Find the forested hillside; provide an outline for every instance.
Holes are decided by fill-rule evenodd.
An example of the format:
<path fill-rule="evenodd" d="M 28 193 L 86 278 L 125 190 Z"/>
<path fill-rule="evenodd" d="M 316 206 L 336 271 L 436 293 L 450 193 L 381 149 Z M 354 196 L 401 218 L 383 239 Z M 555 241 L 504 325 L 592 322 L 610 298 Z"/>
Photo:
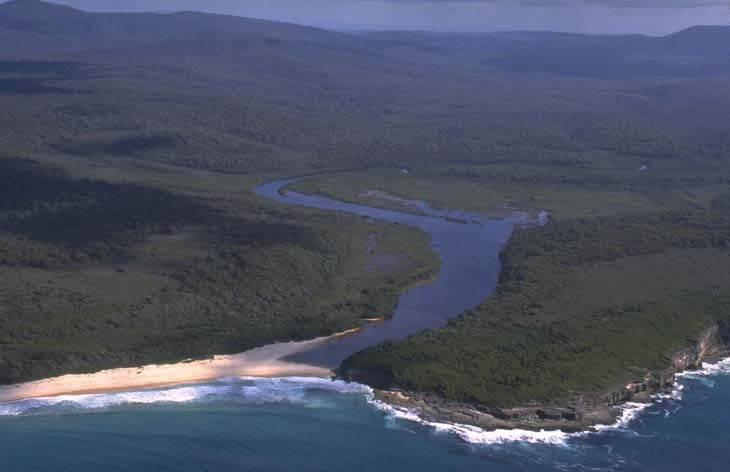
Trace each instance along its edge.
<path fill-rule="evenodd" d="M 9 383 L 57 374 L 207 356 L 216 353 L 235 353 L 276 341 L 307 339 L 361 326 L 366 318 L 388 316 L 403 288 L 432 277 L 439 264 L 428 248 L 428 237 L 414 230 L 387 224 L 372 224 L 356 217 L 274 207 L 246 194 L 252 183 L 243 178 L 132 168 L 70 166 L 76 174 L 90 173 L 94 178 L 82 178 L 56 167 L 27 160 L 0 158 L 0 300 L 0 383 Z M 407 263 L 402 266 L 362 271 L 373 260 L 396 255 Z M 150 184 L 146 178 L 159 178 L 163 183 Z M 95 178 L 109 172 L 104 181 Z"/>
<path fill-rule="evenodd" d="M 17 0 L 0 5 L 0 104 L 6 112 L 1 118 L 0 137 L 8 150 L 58 151 L 83 156 L 134 157 L 185 166 L 229 172 L 303 172 L 364 167 L 530 161 L 559 162 L 598 150 L 650 157 L 674 157 L 710 164 L 728 152 L 729 146 L 723 123 L 730 121 L 727 88 L 730 61 L 726 49 L 713 46 L 730 37 L 729 27 L 697 28 L 663 38 L 590 36 L 543 33 L 508 33 L 477 35 L 406 33 L 343 34 L 292 25 L 197 13 L 153 14 L 89 14 L 32 0 Z"/>
<path fill-rule="evenodd" d="M 357 171 L 299 185 L 359 202 L 363 191 L 375 189 L 444 206 L 502 215 L 514 211 L 551 211 L 550 225 L 521 231 L 502 255 L 506 268 L 498 297 L 440 330 L 369 350 L 349 361 L 349 367 L 388 373 L 396 386 L 431 391 L 452 399 L 499 404 L 525 399 L 553 399 L 570 389 L 599 389 L 630 376 L 633 366 L 655 367 L 727 307 L 727 230 L 730 124 L 730 27 L 697 27 L 664 37 L 579 35 L 550 33 L 441 34 L 406 32 L 350 34 L 274 22 L 188 12 L 165 14 L 87 13 L 34 0 L 14 0 L 0 5 L 0 278 L 0 384 L 60 373 L 240 351 L 278 340 L 307 338 L 361 325 L 364 318 L 388 314 L 402 289 L 432 276 L 438 265 L 423 234 L 404 228 L 324 212 L 284 208 L 251 195 L 250 188 L 268 178 L 340 170 Z M 361 268 L 380 251 L 406 256 L 408 269 L 364 274 Z M 582 367 L 607 359 L 616 360 L 599 379 Z M 684 276 L 654 283 L 655 271 L 673 271 Z M 620 293 L 605 288 L 625 279 L 633 282 Z"/>
<path fill-rule="evenodd" d="M 668 367 L 675 352 L 694 346 L 702 332 L 713 326 L 726 325 L 730 316 L 730 214 L 727 204 L 730 193 L 730 171 L 726 157 L 709 166 L 697 166 L 687 161 L 592 153 L 589 161 L 552 165 L 522 163 L 416 168 L 404 173 L 397 169 L 373 169 L 320 176 L 296 182 L 294 189 L 361 203 L 409 211 L 404 202 L 423 199 L 439 208 L 462 208 L 501 217 L 525 213 L 535 218 L 542 209 L 550 214 L 547 225 L 518 228 L 501 254 L 502 269 L 498 291 L 482 304 L 441 328 L 367 349 L 346 360 L 339 370 L 340 376 L 383 388 L 436 396 L 468 409 L 538 405 L 567 406 L 581 410 L 610 403 L 610 393 L 622 390 L 627 383 L 640 382 L 650 373 Z"/>
<path fill-rule="evenodd" d="M 510 407 L 533 404 L 566 405 L 566 399 L 581 393 L 600 404 L 603 395 L 621 388 L 628 383 L 640 381 L 649 371 L 667 369 L 673 354 L 694 344 L 703 330 L 730 317 L 730 282 L 728 278 L 730 219 L 728 212 L 699 212 L 692 215 L 679 213 L 650 217 L 615 217 L 592 220 L 564 220 L 552 223 L 542 230 L 522 230 L 515 235 L 502 256 L 504 266 L 497 293 L 482 305 L 437 330 L 428 331 L 401 342 L 385 343 L 352 356 L 341 365 L 340 374 L 349 379 L 368 381 L 378 387 L 434 394 L 447 400 L 489 407 Z"/>

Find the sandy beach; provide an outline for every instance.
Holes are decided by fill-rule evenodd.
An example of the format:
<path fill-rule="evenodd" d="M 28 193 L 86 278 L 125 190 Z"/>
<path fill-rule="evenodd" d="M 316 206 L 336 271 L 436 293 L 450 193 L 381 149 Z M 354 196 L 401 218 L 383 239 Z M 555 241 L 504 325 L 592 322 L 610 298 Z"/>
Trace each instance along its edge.
<path fill-rule="evenodd" d="M 333 374 L 331 370 L 321 367 L 284 361 L 285 357 L 311 349 L 334 339 L 351 334 L 358 330 L 353 330 L 331 336 L 300 342 L 277 343 L 234 355 L 216 356 L 208 360 L 187 361 L 174 364 L 150 365 L 140 367 L 112 369 L 90 374 L 79 374 L 67 375 L 14 385 L 0 387 L 0 403 L 33 398 L 75 394 L 103 393 L 173 385 L 182 383 L 207 381 L 219 378 L 247 376 L 260 377 L 284 377 L 288 376 L 329 378 Z"/>

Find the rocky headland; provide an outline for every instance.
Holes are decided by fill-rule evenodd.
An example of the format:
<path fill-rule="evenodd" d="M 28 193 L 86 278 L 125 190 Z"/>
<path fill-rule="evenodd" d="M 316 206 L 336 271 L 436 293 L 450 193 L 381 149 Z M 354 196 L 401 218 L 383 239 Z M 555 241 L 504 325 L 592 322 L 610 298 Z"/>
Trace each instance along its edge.
<path fill-rule="evenodd" d="M 614 424 L 622 414 L 622 406 L 630 402 L 642 403 L 650 402 L 652 395 L 671 392 L 675 387 L 675 380 L 678 373 L 701 368 L 703 363 L 730 356 L 730 321 L 721 321 L 704 331 L 693 346 L 678 351 L 671 358 L 666 368 L 661 370 L 647 371 L 643 377 L 621 385 L 610 391 L 601 393 L 572 394 L 552 404 L 535 403 L 506 408 L 492 408 L 488 406 L 448 401 L 436 395 L 425 393 L 401 391 L 396 388 L 385 390 L 375 390 L 376 399 L 393 406 L 415 412 L 423 421 L 472 425 L 487 430 L 505 429 L 546 430 L 560 430 L 566 432 L 576 432 L 590 430 L 599 425 Z M 377 374 L 354 371 L 338 372 L 339 378 L 364 383 L 377 384 Z"/>

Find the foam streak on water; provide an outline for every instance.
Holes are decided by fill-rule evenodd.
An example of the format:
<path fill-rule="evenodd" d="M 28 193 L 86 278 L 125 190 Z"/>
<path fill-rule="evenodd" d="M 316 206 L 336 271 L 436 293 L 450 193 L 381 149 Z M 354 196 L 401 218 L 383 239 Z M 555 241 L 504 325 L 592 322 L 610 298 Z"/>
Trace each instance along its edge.
<path fill-rule="evenodd" d="M 224 379 L 203 384 L 191 384 L 166 388 L 114 393 L 63 396 L 32 399 L 0 404 L 0 416 L 20 416 L 73 414 L 103 411 L 127 405 L 172 404 L 225 401 L 251 405 L 273 403 L 290 403 L 311 407 L 315 400 L 311 394 L 318 391 L 324 391 L 336 394 L 362 396 L 370 404 L 386 414 L 386 421 L 393 425 L 404 422 L 417 423 L 430 429 L 435 433 L 458 438 L 468 443 L 482 445 L 520 442 L 533 444 L 566 445 L 572 439 L 613 431 L 627 431 L 631 423 L 645 410 L 665 402 L 681 401 L 684 384 L 677 382 L 672 393 L 655 395 L 652 403 L 626 403 L 622 408 L 622 413 L 614 424 L 597 426 L 593 432 L 569 433 L 558 431 L 532 431 L 519 429 L 486 431 L 475 426 L 427 421 L 419 417 L 418 412 L 384 403 L 375 399 L 371 388 L 362 384 L 316 378 L 287 377 L 271 378 L 242 377 Z M 718 375 L 730 373 L 730 358 L 714 364 L 704 363 L 702 369 L 679 374 L 677 379 L 700 380 L 705 387 L 711 387 L 710 378 Z"/>
<path fill-rule="evenodd" d="M 424 420 L 414 411 L 390 405 L 377 400 L 371 400 L 372 404 L 383 411 L 390 417 L 394 419 L 410 421 L 432 428 L 437 433 L 454 435 L 469 443 L 476 444 L 501 444 L 513 442 L 541 443 L 546 444 L 562 445 L 571 435 L 560 431 L 532 431 L 515 429 L 511 430 L 506 429 L 491 431 L 486 431 L 480 428 L 468 425 L 447 423 L 431 422 Z"/>
<path fill-rule="evenodd" d="M 500 429 L 492 431 L 488 431 L 469 425 L 432 422 L 421 419 L 417 411 L 391 405 L 371 398 L 370 403 L 383 411 L 393 419 L 406 420 L 430 427 L 438 432 L 455 435 L 465 441 L 474 444 L 502 444 L 514 442 L 522 442 L 538 444 L 566 445 L 568 440 L 612 431 L 626 431 L 632 422 L 643 412 L 655 405 L 667 401 L 677 401 L 681 400 L 684 387 L 681 383 L 675 382 L 673 391 L 668 394 L 658 394 L 654 396 L 652 403 L 644 403 L 628 402 L 622 405 L 621 414 L 614 424 L 594 426 L 594 431 L 589 431 L 577 433 L 568 433 L 560 431 L 534 431 L 515 429 Z M 711 387 L 715 385 L 708 377 L 724 374 L 730 374 L 730 357 L 714 364 L 704 363 L 702 369 L 681 373 L 676 376 L 680 379 L 700 379 L 705 386 Z"/>
<path fill-rule="evenodd" d="M 71 395 L 25 400 L 0 404 L 0 416 L 43 415 L 100 411 L 125 405 L 166 404 L 223 401 L 231 401 L 248 404 L 278 403 L 285 402 L 304 404 L 308 401 L 308 392 L 322 390 L 345 394 L 350 393 L 367 394 L 371 392 L 369 388 L 359 384 L 315 378 L 300 378 L 294 377 L 268 378 L 243 377 L 239 378 L 223 379 L 213 383 L 178 386 L 162 389 L 153 389 L 129 392 L 80 395 Z"/>
<path fill-rule="evenodd" d="M 535 444 L 566 445 L 568 440 L 582 437 L 591 434 L 619 430 L 625 430 L 640 413 L 652 405 L 648 403 L 627 403 L 622 406 L 622 413 L 614 424 L 596 426 L 594 431 L 574 433 L 569 433 L 558 430 L 548 430 L 535 431 L 519 429 L 500 429 L 489 431 L 470 425 L 447 423 L 431 422 L 421 419 L 416 411 L 390 405 L 373 399 L 371 403 L 394 419 L 410 421 L 432 428 L 436 432 L 454 435 L 471 444 L 501 444 L 519 442 Z"/>
<path fill-rule="evenodd" d="M 678 378 L 691 378 L 710 377 L 723 374 L 730 374 L 730 358 L 726 358 L 716 363 L 703 363 L 702 368 L 697 370 L 683 372 L 677 375 Z"/>

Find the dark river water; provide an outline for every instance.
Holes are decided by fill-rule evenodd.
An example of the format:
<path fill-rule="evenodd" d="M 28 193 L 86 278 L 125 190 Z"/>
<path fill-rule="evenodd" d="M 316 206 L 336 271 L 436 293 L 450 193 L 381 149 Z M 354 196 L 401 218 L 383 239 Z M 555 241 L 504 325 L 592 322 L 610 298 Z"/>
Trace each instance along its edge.
<path fill-rule="evenodd" d="M 228 378 L 210 382 L 128 392 L 46 398 L 0 404 L 0 472 L 72 472 L 365 471 L 514 471 L 727 472 L 730 468 L 730 366 L 728 360 L 680 378 L 674 395 L 655 399 L 651 405 L 628 405 L 623 421 L 596 433 L 572 435 L 556 432 L 499 431 L 489 432 L 459 425 L 423 424 L 408 411 L 397 411 L 375 402 L 368 387 L 354 383 L 304 378 Z M 282 202 L 344 211 L 415 226 L 429 233 L 444 265 L 437 281 L 404 293 L 392 320 L 306 354 L 303 360 L 333 367 L 352 352 L 372 344 L 442 324 L 468 307 L 474 306 L 494 289 L 499 269 L 498 251 L 509 236 L 513 222 L 479 219 L 484 225 L 460 224 L 433 217 L 412 215 L 294 194 L 282 196 L 277 192 L 286 180 L 258 187 L 257 192 Z M 477 216 L 460 214 L 470 220 Z"/>
<path fill-rule="evenodd" d="M 335 340 L 318 349 L 295 356 L 292 360 L 334 368 L 353 353 L 386 340 L 402 338 L 429 328 L 442 326 L 450 319 L 477 305 L 493 291 L 496 285 L 500 269 L 499 251 L 511 234 L 513 221 L 489 219 L 480 215 L 461 212 L 444 212 L 431 209 L 423 203 L 419 206 L 426 216 L 375 208 L 342 202 L 318 196 L 310 196 L 291 191 L 283 194 L 279 191 L 293 180 L 272 181 L 259 187 L 254 192 L 283 203 L 352 213 L 374 219 L 398 223 L 418 228 L 432 236 L 432 249 L 440 256 L 442 264 L 438 278 L 433 282 L 411 289 L 402 295 L 391 319 L 383 323 L 373 324 L 354 335 Z M 445 215 L 470 223 L 467 224 L 445 219 Z"/>

